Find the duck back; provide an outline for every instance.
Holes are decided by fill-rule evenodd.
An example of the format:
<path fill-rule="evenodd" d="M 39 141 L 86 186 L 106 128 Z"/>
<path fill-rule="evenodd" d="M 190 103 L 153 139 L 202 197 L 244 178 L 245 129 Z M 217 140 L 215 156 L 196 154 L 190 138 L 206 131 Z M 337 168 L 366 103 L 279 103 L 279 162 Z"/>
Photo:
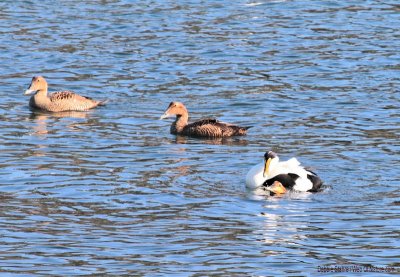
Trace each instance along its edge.
<path fill-rule="evenodd" d="M 182 134 L 191 136 L 206 137 L 225 137 L 242 135 L 246 135 L 248 127 L 242 127 L 231 124 L 225 123 L 212 118 L 208 118 L 186 125 L 183 130 Z"/>

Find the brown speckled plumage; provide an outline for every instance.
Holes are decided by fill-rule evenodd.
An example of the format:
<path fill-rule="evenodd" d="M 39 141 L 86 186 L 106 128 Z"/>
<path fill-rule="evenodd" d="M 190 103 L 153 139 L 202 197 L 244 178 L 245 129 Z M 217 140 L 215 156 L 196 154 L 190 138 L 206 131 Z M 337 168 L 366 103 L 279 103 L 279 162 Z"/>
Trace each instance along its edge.
<path fill-rule="evenodd" d="M 92 99 L 88 97 L 82 96 L 70 91 L 61 91 L 52 93 L 48 95 L 47 92 L 47 83 L 45 79 L 41 76 L 37 76 L 32 78 L 31 84 L 25 94 L 35 93 L 31 96 L 29 104 L 32 108 L 35 108 L 51 112 L 74 111 L 85 111 L 96 107 L 100 105 L 104 105 L 106 101 L 97 101 Z"/>
<path fill-rule="evenodd" d="M 188 124 L 188 112 L 186 108 L 182 103 L 178 102 L 171 102 L 161 119 L 171 116 L 176 115 L 176 120 L 172 123 L 170 131 L 173 134 L 190 136 L 201 137 L 226 137 L 235 136 L 246 135 L 248 127 L 242 127 L 227 123 L 221 122 L 215 119 L 210 118 L 197 121 L 193 123 Z"/>

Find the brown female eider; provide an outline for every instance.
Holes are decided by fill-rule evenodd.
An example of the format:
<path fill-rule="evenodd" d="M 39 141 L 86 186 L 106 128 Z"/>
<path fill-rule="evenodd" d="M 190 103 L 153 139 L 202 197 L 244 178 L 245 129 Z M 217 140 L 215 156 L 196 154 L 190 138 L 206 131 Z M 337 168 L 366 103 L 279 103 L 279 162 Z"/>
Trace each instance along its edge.
<path fill-rule="evenodd" d="M 199 137 L 225 137 L 246 135 L 247 131 L 250 127 L 242 127 L 227 123 L 221 122 L 215 119 L 209 118 L 200 120 L 193 123 L 188 124 L 188 112 L 185 106 L 180 102 L 171 102 L 168 107 L 164 114 L 159 118 L 162 119 L 176 115 L 176 120 L 172 124 L 170 130 L 171 134 L 190 136 Z"/>
<path fill-rule="evenodd" d="M 100 105 L 104 105 L 106 101 L 97 101 L 92 99 L 88 97 L 81 96 L 73 92 L 69 91 L 60 91 L 52 93 L 49 95 L 47 95 L 48 89 L 48 85 L 45 79 L 41 76 L 36 76 L 32 78 L 31 84 L 24 94 L 26 95 L 35 94 L 31 96 L 29 104 L 32 108 L 35 108 L 51 112 L 74 111 L 85 111 L 96 107 Z"/>

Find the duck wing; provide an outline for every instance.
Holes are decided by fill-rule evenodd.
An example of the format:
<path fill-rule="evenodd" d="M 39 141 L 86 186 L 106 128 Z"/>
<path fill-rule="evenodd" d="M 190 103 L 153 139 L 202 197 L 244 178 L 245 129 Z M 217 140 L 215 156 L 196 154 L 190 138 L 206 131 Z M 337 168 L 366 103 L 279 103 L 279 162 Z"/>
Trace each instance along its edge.
<path fill-rule="evenodd" d="M 272 185 L 275 181 L 279 181 L 284 187 L 288 189 L 292 189 L 295 186 L 296 182 L 296 180 L 300 177 L 296 174 L 290 173 L 286 174 L 280 174 L 273 177 L 265 181 L 263 184 L 264 187 L 268 187 Z"/>
<path fill-rule="evenodd" d="M 82 96 L 71 91 L 59 91 L 51 94 L 50 97 L 49 97 L 52 102 L 65 101 L 70 101 L 85 102 L 85 101 L 96 102 L 92 98 L 84 96 Z"/>
<path fill-rule="evenodd" d="M 320 191 L 323 183 L 321 179 L 316 175 L 312 174 L 308 174 L 306 179 L 302 178 L 298 175 L 293 173 L 286 174 L 280 174 L 273 177 L 265 181 L 262 186 L 265 188 L 272 186 L 275 181 L 279 181 L 285 188 L 290 190 L 293 189 L 299 191 L 316 192 Z"/>
<path fill-rule="evenodd" d="M 51 94 L 49 97 L 51 105 L 51 109 L 55 111 L 83 111 L 88 110 L 97 106 L 105 103 L 106 102 L 93 100 L 92 98 L 79 95 L 71 91 L 59 91 Z"/>
<path fill-rule="evenodd" d="M 295 174 L 305 179 L 308 173 L 296 158 L 292 158 L 288 160 L 280 162 L 273 168 L 269 174 L 269 178 L 272 178 L 278 175 L 283 174 L 288 174 L 290 173 Z"/>
<path fill-rule="evenodd" d="M 200 120 L 199 120 L 190 124 L 187 125 L 195 128 L 197 128 L 201 126 L 211 124 L 216 124 L 220 122 L 216 119 L 214 118 L 205 118 Z"/>
<path fill-rule="evenodd" d="M 206 118 L 187 125 L 184 130 L 184 133 L 187 135 L 203 137 L 226 137 L 240 135 L 245 135 L 249 127 L 242 127 L 227 123 L 221 122 L 216 119 L 212 118 Z"/>

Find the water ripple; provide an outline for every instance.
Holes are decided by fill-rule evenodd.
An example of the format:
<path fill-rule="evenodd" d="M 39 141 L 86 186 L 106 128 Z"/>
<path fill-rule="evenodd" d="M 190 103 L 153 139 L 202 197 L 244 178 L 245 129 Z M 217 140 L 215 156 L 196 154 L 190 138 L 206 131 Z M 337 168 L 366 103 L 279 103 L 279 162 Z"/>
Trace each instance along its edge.
<path fill-rule="evenodd" d="M 1 122 L 0 157 L 0 223 L 3 246 L 0 252 L 0 273 L 11 275 L 180 275 L 242 275 L 273 276 L 316 275 L 318 266 L 354 265 L 399 267 L 399 173 L 399 81 L 399 5 L 394 1 L 356 1 L 339 3 L 326 1 L 241 1 L 228 4 L 216 1 L 177 3 L 170 1 L 132 3 L 128 1 L 113 0 L 96 2 L 70 1 L 55 5 L 50 1 L 0 2 Z M 318 194 L 292 193 L 279 198 L 267 198 L 244 190 L 244 177 L 249 168 L 262 160 L 263 153 L 270 149 L 277 151 L 284 159 L 295 156 L 319 173 L 325 181 L 325 190 Z M 169 135 L 170 121 L 157 120 L 172 100 L 183 101 L 188 107 L 191 120 L 213 115 L 224 121 L 253 126 L 247 137 L 205 140 Z M 27 98 L 22 95 L 32 76 L 38 74 L 47 76 L 50 91 L 69 89 L 94 98 L 109 99 L 107 106 L 88 112 L 51 114 L 29 111 Z"/>

